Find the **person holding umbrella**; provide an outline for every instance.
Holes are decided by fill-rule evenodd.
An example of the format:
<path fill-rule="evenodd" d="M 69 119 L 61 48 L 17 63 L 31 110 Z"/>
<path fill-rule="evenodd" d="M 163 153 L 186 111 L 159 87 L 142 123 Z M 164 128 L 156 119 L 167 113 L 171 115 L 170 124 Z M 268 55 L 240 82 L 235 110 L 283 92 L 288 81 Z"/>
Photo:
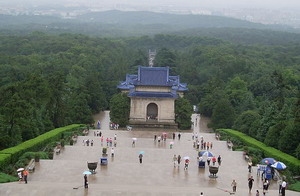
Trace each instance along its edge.
<path fill-rule="evenodd" d="M 187 170 L 189 165 L 189 161 L 190 163 L 189 157 L 184 157 L 185 161 L 185 165 L 184 170 Z"/>
<path fill-rule="evenodd" d="M 21 182 L 23 179 L 22 170 L 23 172 L 24 168 L 20 168 L 16 171 L 19 173 L 17 173 L 19 178 L 19 182 Z"/>
<path fill-rule="evenodd" d="M 141 165 L 142 162 L 143 154 L 141 152 L 139 155 L 139 161 Z"/>
<path fill-rule="evenodd" d="M 84 187 L 87 188 L 88 188 L 88 183 L 87 174 L 85 174 L 84 177 Z"/>

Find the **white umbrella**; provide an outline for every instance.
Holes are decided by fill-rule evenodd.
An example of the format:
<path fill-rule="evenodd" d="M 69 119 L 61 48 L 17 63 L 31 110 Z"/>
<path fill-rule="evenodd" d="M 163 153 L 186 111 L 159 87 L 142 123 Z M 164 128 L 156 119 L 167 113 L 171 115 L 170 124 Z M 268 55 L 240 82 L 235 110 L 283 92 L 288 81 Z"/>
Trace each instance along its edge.
<path fill-rule="evenodd" d="M 276 169 L 286 169 L 287 166 L 283 163 L 281 162 L 276 162 L 270 166 Z"/>
<path fill-rule="evenodd" d="M 19 172 L 24 170 L 24 168 L 20 168 L 16 171 Z"/>
<path fill-rule="evenodd" d="M 190 159 L 190 157 L 186 156 L 182 158 L 184 159 L 187 160 L 185 159 Z"/>
<path fill-rule="evenodd" d="M 88 175 L 93 174 L 89 171 L 84 171 L 83 173 L 84 175 Z"/>
<path fill-rule="evenodd" d="M 136 138 L 132 138 L 132 140 L 136 141 L 138 139 Z"/>

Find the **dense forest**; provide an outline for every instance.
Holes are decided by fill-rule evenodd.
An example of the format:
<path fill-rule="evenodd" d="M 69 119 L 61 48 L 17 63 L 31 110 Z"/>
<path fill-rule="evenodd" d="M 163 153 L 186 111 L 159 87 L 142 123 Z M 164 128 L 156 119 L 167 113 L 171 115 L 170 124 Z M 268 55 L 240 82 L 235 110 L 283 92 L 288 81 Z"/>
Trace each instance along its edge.
<path fill-rule="evenodd" d="M 99 38 L 76 34 L 68 34 L 52 35 L 39 32 L 34 32 L 28 35 L 0 35 L 0 149 L 14 145 L 20 142 L 34 137 L 51 129 L 73 123 L 92 123 L 91 115 L 105 109 L 109 109 L 109 103 L 113 95 L 117 93 L 116 85 L 125 78 L 126 73 L 136 73 L 138 65 L 147 65 L 147 49 L 157 49 L 155 66 L 170 66 L 172 74 L 180 75 L 182 82 L 188 83 L 189 91 L 186 96 L 190 103 L 199 105 L 201 114 L 211 117 L 212 121 L 210 125 L 213 128 L 233 128 L 243 132 L 287 153 L 300 157 L 300 98 L 299 94 L 300 80 L 300 39 L 282 44 L 267 44 L 245 45 L 210 37 L 172 35 L 162 34 L 151 36 L 120 38 Z"/>

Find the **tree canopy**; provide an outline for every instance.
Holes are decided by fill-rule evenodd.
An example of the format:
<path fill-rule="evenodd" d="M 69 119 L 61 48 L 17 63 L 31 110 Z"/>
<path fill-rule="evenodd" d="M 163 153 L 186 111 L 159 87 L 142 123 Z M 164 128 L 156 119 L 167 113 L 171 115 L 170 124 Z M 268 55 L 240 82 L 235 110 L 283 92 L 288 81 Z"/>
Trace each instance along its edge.
<path fill-rule="evenodd" d="M 299 140 L 293 138 L 299 134 L 299 130 L 300 46 L 300 39 L 295 36 L 288 42 L 268 41 L 268 45 L 253 35 L 247 42 L 257 43 L 255 45 L 231 42 L 211 37 L 199 37 L 196 31 L 192 34 L 171 35 L 161 34 L 152 36 L 108 38 L 91 37 L 84 35 L 66 33 L 57 35 L 51 35 L 39 32 L 24 35 L 0 34 L 0 148 L 11 146 L 23 141 L 34 137 L 51 129 L 73 123 L 92 123 L 91 115 L 105 109 L 111 109 L 110 100 L 118 92 L 116 85 L 125 78 L 126 74 L 135 74 L 137 65 L 147 65 L 147 55 L 148 49 L 157 49 L 157 66 L 168 66 L 172 68 L 172 74 L 180 75 L 180 81 L 188 84 L 189 91 L 184 98 L 194 105 L 198 105 L 201 114 L 212 118 L 211 127 L 216 128 L 234 128 L 293 155 L 299 154 Z M 189 106 L 187 102 L 183 110 L 188 111 Z M 231 29 L 225 29 L 229 36 Z M 190 122 L 183 127 L 190 127 Z M 181 119 L 188 119 L 181 115 Z M 277 140 L 272 140 L 277 136 Z"/>

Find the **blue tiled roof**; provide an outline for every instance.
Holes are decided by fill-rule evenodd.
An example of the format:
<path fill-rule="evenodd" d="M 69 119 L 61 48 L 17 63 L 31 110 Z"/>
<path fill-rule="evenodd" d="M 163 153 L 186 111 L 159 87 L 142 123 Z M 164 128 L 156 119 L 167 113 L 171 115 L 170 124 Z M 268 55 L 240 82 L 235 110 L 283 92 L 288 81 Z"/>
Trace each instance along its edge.
<path fill-rule="evenodd" d="M 156 92 L 140 91 L 133 91 L 128 94 L 129 97 L 149 97 L 153 98 L 151 97 L 166 98 L 176 98 L 179 96 L 175 93 L 169 92 Z"/>
<path fill-rule="evenodd" d="M 169 73 L 169 67 L 145 67 L 139 66 L 138 75 L 131 75 L 127 74 L 126 76 L 126 80 L 122 82 L 121 81 L 117 87 L 122 90 L 130 90 L 130 92 L 128 96 L 147 97 L 158 97 L 173 98 L 177 98 L 177 91 L 183 92 L 188 90 L 187 85 L 186 83 L 180 83 L 180 77 L 178 76 L 170 76 Z M 171 93 L 149 92 L 145 92 L 135 91 L 135 86 L 160 86 L 171 87 L 172 91 Z"/>
<path fill-rule="evenodd" d="M 143 67 L 139 66 L 138 77 L 137 81 L 134 82 L 135 85 L 150 86 L 172 86 L 171 82 L 169 80 L 169 68 L 167 67 Z"/>
<path fill-rule="evenodd" d="M 128 90 L 134 88 L 134 85 L 133 84 L 136 79 L 137 81 L 137 75 L 131 75 L 127 74 L 126 77 L 126 81 L 120 82 L 118 86 L 116 87 L 123 90 Z"/>

